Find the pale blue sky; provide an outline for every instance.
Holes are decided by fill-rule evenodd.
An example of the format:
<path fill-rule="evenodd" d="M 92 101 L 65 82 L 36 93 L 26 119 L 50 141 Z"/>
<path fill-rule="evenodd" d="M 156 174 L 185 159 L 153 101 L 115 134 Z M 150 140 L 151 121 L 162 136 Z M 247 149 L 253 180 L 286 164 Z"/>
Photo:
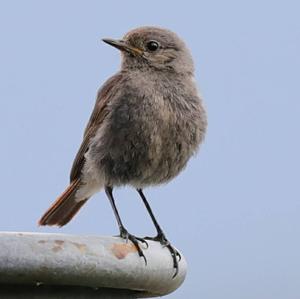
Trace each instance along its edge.
<path fill-rule="evenodd" d="M 193 54 L 196 67 L 196 76 L 203 94 L 208 112 L 209 126 L 206 141 L 199 154 L 176 180 L 165 186 L 146 190 L 150 203 L 169 238 L 184 254 L 189 264 L 188 275 L 183 287 L 166 298 L 245 299 L 300 299 L 300 198 L 299 194 L 300 150 L 299 131 L 300 119 L 300 26 L 299 17 L 300 5 L 298 1 L 160 1 L 2 1 L 0 5 L 0 126 L 1 137 L 0 164 L 1 197 L 0 229 L 12 231 L 62 232 L 66 233 L 112 235 L 118 233 L 113 213 L 103 192 L 93 198 L 70 224 L 62 228 L 38 228 L 35 223 L 47 207 L 67 185 L 70 167 L 82 137 L 83 130 L 93 106 L 97 88 L 110 76 L 117 71 L 120 63 L 119 53 L 99 40 L 104 37 L 119 37 L 129 30 L 141 25 L 159 25 L 175 31 L 185 39 Z M 128 188 L 115 192 L 124 221 L 131 232 L 141 236 L 155 233 L 150 221 L 136 193 Z"/>

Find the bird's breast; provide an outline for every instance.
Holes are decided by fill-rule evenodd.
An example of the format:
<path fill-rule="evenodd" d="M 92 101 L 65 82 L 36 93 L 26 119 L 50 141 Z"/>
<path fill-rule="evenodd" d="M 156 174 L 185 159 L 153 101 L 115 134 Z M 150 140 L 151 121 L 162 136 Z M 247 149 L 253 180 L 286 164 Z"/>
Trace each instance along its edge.
<path fill-rule="evenodd" d="M 155 90 L 150 94 L 140 94 L 129 89 L 125 95 L 120 100 L 110 107 L 110 111 L 102 127 L 99 131 L 94 139 L 91 149 L 94 153 L 95 161 L 100 172 L 103 173 L 108 184 L 117 185 L 131 184 L 137 186 L 142 186 L 158 184 L 169 180 L 178 174 L 185 165 L 187 161 L 196 149 L 200 141 L 199 134 L 199 122 L 194 114 L 198 113 L 196 108 L 190 105 L 188 101 L 177 99 L 173 98 Z"/>

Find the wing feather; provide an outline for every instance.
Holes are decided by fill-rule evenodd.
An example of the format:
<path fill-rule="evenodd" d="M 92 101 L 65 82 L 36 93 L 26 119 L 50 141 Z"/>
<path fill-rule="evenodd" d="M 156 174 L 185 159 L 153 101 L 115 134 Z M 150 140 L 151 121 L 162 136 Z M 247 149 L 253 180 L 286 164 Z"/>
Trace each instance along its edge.
<path fill-rule="evenodd" d="M 94 137 L 98 129 L 100 128 L 103 121 L 108 113 L 107 105 L 110 101 L 118 88 L 118 84 L 122 79 L 123 77 L 121 73 L 118 73 L 107 81 L 99 91 L 96 100 L 96 102 L 88 123 L 84 132 L 84 135 L 82 143 L 76 155 L 71 169 L 70 178 L 71 183 L 76 179 L 80 178 L 82 169 L 86 160 L 84 156 L 88 149 L 90 144 L 91 139 Z"/>

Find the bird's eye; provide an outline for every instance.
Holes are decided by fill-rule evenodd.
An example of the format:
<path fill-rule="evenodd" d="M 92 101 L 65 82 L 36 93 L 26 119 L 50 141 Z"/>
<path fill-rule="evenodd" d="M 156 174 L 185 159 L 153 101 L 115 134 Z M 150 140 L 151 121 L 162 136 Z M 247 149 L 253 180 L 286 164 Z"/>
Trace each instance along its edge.
<path fill-rule="evenodd" d="M 152 52 L 156 51 L 159 47 L 159 43 L 156 41 L 152 40 L 148 42 L 146 46 L 148 50 Z"/>

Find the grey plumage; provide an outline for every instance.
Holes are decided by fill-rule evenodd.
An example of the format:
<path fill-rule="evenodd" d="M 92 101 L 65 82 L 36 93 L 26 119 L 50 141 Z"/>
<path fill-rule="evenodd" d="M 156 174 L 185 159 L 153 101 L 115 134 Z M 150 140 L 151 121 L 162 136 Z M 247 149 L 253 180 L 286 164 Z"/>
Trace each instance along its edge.
<path fill-rule="evenodd" d="M 192 78 L 186 78 L 182 75 L 174 74 L 156 74 L 155 70 L 149 69 L 146 73 L 122 71 L 114 79 L 115 95 L 107 108 L 108 114 L 102 125 L 106 128 L 100 129 L 92 140 L 86 158 L 97 167 L 99 176 L 103 177 L 104 184 L 114 186 L 128 184 L 141 188 L 150 185 L 164 183 L 176 176 L 183 168 L 192 154 L 197 150 L 199 144 L 204 137 L 205 127 L 205 115 L 196 91 Z M 146 84 L 147 88 L 140 88 Z"/>
<path fill-rule="evenodd" d="M 143 199 L 142 189 L 148 186 L 166 183 L 177 175 L 186 165 L 189 159 L 197 150 L 204 137 L 207 124 L 205 111 L 195 83 L 193 62 L 189 51 L 183 41 L 174 33 L 168 30 L 155 27 L 141 27 L 126 34 L 122 40 L 103 39 L 105 42 L 121 50 L 122 56 L 122 63 L 121 70 L 104 84 L 98 92 L 94 109 L 84 133 L 84 139 L 73 164 L 70 177 L 71 185 L 46 213 L 39 222 L 43 225 L 63 225 L 73 217 L 84 201 L 104 187 L 116 213 L 112 192 L 113 186 L 130 185 L 137 189 Z M 158 224 L 154 221 L 161 242 L 167 242 L 174 259 L 177 253 L 164 236 Z M 136 238 L 126 231 L 117 213 L 121 237 L 129 237 L 137 245 Z M 75 206 L 71 209 L 62 211 L 63 206 L 71 206 L 72 200 Z M 152 212 L 143 198 L 150 215 Z M 63 205 L 67 200 L 68 204 Z"/>
<path fill-rule="evenodd" d="M 116 186 L 128 184 L 138 188 L 164 183 L 175 177 L 184 167 L 189 159 L 196 151 L 204 136 L 206 128 L 206 115 L 196 88 L 193 73 L 193 66 L 190 54 L 183 42 L 173 33 L 158 28 L 144 27 L 133 31 L 127 34 L 124 40 L 130 42 L 132 46 L 143 47 L 143 41 L 156 40 L 165 47 L 164 52 L 157 57 L 152 57 L 151 53 L 145 57 L 135 57 L 123 51 L 122 67 L 121 71 L 107 81 L 99 92 L 94 110 L 97 111 L 99 103 L 103 100 L 103 93 L 110 88 L 109 97 L 105 119 L 90 142 L 89 149 L 85 156 L 88 161 L 89 167 L 95 168 L 100 181 L 105 185 Z"/>

